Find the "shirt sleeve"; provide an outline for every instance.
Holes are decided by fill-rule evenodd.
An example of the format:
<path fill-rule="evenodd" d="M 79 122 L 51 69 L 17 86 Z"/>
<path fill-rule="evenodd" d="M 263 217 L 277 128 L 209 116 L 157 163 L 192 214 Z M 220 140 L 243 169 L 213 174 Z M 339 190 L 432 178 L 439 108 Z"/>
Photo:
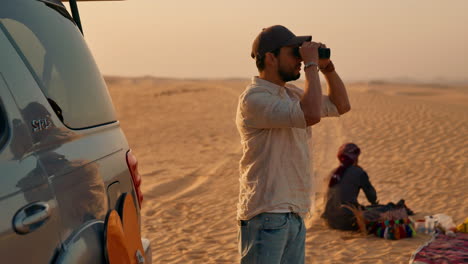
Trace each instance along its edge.
<path fill-rule="evenodd" d="M 259 92 L 253 91 L 245 95 L 242 102 L 241 111 L 244 122 L 246 126 L 254 128 L 286 128 L 290 127 L 301 128 L 306 128 L 306 121 L 299 101 L 294 101 L 279 97 L 266 92 Z"/>
<path fill-rule="evenodd" d="M 322 106 L 321 117 L 336 117 L 340 116 L 337 109 L 336 105 L 330 100 L 329 96 L 323 95 L 322 96 Z"/>
<path fill-rule="evenodd" d="M 377 196 L 375 188 L 372 185 L 369 180 L 368 174 L 366 172 L 363 172 L 362 176 L 361 174 L 361 186 L 365 194 L 368 201 L 373 204 L 376 203 L 377 199 Z"/>
<path fill-rule="evenodd" d="M 338 117 L 340 116 L 337 109 L 336 105 L 330 100 L 329 96 L 325 95 L 322 95 L 321 118 L 322 117 Z M 296 95 L 299 99 L 303 96 L 304 92 L 304 90 L 297 87 L 297 86 L 290 84 L 286 85 L 292 92 L 296 94 Z"/>

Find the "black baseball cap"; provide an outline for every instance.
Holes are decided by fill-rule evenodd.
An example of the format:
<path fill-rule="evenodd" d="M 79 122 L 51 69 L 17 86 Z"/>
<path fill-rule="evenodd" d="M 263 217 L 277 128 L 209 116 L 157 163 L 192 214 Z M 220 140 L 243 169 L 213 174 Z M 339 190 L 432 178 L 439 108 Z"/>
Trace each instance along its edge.
<path fill-rule="evenodd" d="M 304 42 L 312 40 L 312 36 L 297 36 L 284 26 L 279 25 L 275 25 L 267 28 L 263 28 L 263 29 L 256 38 L 253 43 L 252 48 L 251 57 L 254 58 L 262 56 L 267 52 L 271 52 L 281 47 L 286 46 L 299 46 Z"/>

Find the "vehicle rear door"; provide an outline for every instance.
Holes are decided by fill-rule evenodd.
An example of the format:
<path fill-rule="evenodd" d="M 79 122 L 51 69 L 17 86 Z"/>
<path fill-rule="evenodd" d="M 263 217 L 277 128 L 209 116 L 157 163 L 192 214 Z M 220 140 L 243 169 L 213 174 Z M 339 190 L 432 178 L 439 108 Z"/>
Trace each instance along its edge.
<path fill-rule="evenodd" d="M 45 173 L 33 151 L 34 147 L 32 143 L 31 134 L 33 130 L 33 124 L 24 122 L 23 116 L 12 96 L 16 85 L 22 85 L 34 87 L 35 83 L 32 77 L 28 75 L 24 65 L 4 34 L 0 31 L 0 209 L 0 253 L 1 263 L 48 263 L 53 259 L 54 255 L 60 244 L 60 239 L 57 227 L 60 226 L 56 200 L 50 187 Z M 9 73 L 21 74 L 21 82 L 9 82 Z"/>

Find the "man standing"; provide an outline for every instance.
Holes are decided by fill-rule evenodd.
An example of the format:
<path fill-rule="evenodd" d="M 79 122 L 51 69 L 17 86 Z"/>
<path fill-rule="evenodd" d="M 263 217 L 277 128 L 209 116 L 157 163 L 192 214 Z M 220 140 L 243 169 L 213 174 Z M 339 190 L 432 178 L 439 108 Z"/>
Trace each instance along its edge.
<path fill-rule="evenodd" d="M 239 249 L 241 256 L 241 263 L 255 264 L 260 263 L 271 264 L 282 263 L 293 264 L 304 263 L 305 253 L 305 229 L 303 216 L 309 212 L 311 204 L 311 180 L 308 141 L 311 135 L 310 126 L 318 123 L 322 117 L 341 115 L 349 111 L 350 106 L 346 90 L 330 59 L 319 59 L 318 48 L 326 45 L 310 41 L 312 36 L 296 36 L 284 26 L 276 25 L 262 30 L 253 43 L 251 56 L 256 60 L 259 76 L 253 77 L 252 82 L 240 96 L 237 111 L 236 122 L 244 152 L 240 162 L 240 190 L 238 207 L 239 239 Z M 305 84 L 304 91 L 286 82 L 299 79 L 302 60 L 304 64 Z M 328 96 L 322 95 L 318 70 L 323 73 L 328 85 Z"/>

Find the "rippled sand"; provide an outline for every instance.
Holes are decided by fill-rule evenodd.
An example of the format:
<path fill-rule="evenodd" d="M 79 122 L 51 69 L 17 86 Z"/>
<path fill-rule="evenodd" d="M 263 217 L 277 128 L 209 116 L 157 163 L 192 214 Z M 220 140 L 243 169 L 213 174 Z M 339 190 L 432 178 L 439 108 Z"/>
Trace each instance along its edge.
<path fill-rule="evenodd" d="M 107 77 L 107 81 L 122 127 L 139 160 L 145 198 L 142 211 L 143 235 L 153 242 L 153 263 L 238 263 L 237 243 L 236 206 L 238 192 L 238 162 L 241 155 L 240 140 L 234 124 L 237 98 L 249 80 L 178 80 L 147 77 L 137 78 Z M 376 83 L 348 84 L 353 111 L 339 118 L 325 119 L 313 129 L 313 153 L 317 192 L 316 212 L 312 218 L 307 219 L 306 263 L 408 263 L 411 253 L 429 238 L 425 235 L 397 241 L 389 241 L 374 237 L 327 229 L 318 216 L 321 210 L 324 178 L 338 164 L 335 156 L 338 145 L 351 140 L 362 148 L 360 163 L 367 171 L 382 203 L 405 199 L 408 206 L 416 212 L 416 219 L 428 214 L 443 213 L 451 216 L 458 223 L 468 216 L 467 201 L 468 163 L 468 87 L 448 87 L 433 85 L 412 85 Z"/>

